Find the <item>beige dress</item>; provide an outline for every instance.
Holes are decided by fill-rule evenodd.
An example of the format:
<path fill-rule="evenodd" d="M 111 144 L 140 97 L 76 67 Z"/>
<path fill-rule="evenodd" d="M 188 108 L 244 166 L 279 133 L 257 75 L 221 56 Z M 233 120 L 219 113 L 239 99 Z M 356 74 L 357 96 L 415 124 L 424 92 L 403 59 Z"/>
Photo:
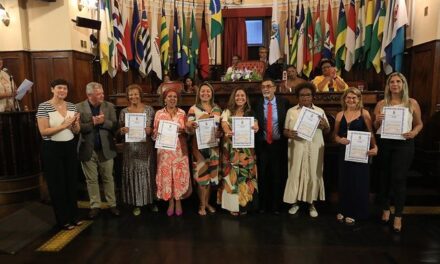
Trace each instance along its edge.
<path fill-rule="evenodd" d="M 304 139 L 288 139 L 288 177 L 284 193 L 283 201 L 290 204 L 294 204 L 298 201 L 303 201 L 309 203 L 318 200 L 325 200 L 325 194 L 323 176 L 324 146 L 323 134 L 321 129 L 317 129 L 312 141 L 312 143 Z M 293 130 L 301 109 L 300 105 L 296 105 L 288 110 L 285 123 L 285 129 Z M 328 121 L 324 113 L 324 110 L 316 106 L 312 105 L 313 110 L 322 113 L 328 124 Z"/>

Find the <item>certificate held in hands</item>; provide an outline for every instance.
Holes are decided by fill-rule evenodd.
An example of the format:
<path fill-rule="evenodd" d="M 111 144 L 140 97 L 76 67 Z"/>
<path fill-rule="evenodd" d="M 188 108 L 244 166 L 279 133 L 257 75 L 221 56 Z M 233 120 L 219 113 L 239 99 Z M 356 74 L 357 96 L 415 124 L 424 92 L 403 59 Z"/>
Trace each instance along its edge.
<path fill-rule="evenodd" d="M 169 150 L 176 150 L 178 137 L 178 130 L 179 124 L 171 121 L 161 120 L 159 123 L 158 130 L 158 134 L 155 145 L 155 148 Z"/>
<path fill-rule="evenodd" d="M 129 132 L 125 135 L 125 142 L 145 142 L 146 140 L 146 132 L 145 134 L 146 120 L 147 118 L 145 113 L 126 113 L 125 116 L 125 126 L 129 128 Z"/>
<path fill-rule="evenodd" d="M 294 130 L 298 132 L 298 137 L 302 138 L 308 141 L 312 141 L 315 134 L 321 118 L 321 113 L 318 112 L 306 107 L 302 107 L 302 108 L 299 114 L 297 121 L 294 126 Z"/>
<path fill-rule="evenodd" d="M 367 153 L 370 146 L 371 134 L 370 132 L 356 131 L 349 130 L 347 134 L 347 138 L 350 142 L 350 144 L 346 145 L 345 156 L 345 161 L 349 161 L 361 163 L 368 163 L 368 157 Z"/>
<path fill-rule="evenodd" d="M 254 129 L 253 131 L 252 127 L 254 124 L 254 117 L 232 117 L 232 132 L 233 130 L 232 142 L 233 148 L 254 148 Z"/>
<path fill-rule="evenodd" d="M 402 134 L 408 131 L 407 124 L 408 115 L 407 117 L 408 110 L 404 107 L 383 107 L 384 120 L 382 121 L 381 132 L 381 138 L 393 139 L 400 140 L 405 140 Z"/>
<path fill-rule="evenodd" d="M 198 148 L 199 150 L 213 147 L 217 147 L 218 145 L 217 139 L 215 135 L 216 133 L 217 126 L 214 118 L 206 118 L 208 119 L 204 119 L 197 121 L 198 126 L 195 132 L 196 132 L 196 136 Z"/>

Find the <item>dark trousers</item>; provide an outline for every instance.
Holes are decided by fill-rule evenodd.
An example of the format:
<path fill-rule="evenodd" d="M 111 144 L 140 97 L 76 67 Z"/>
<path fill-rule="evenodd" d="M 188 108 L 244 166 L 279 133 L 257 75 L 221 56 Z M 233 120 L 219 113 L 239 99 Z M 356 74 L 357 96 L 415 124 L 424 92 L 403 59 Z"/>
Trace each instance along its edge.
<path fill-rule="evenodd" d="M 57 223 L 61 227 L 66 224 L 71 223 L 77 220 L 77 171 L 78 165 L 75 140 L 63 142 L 48 141 L 44 140 L 42 146 L 42 151 L 43 171 L 47 184 Z"/>
<path fill-rule="evenodd" d="M 403 209 L 406 197 L 406 180 L 407 174 L 412 162 L 414 154 L 414 140 L 404 140 L 406 141 L 387 139 L 380 139 L 379 135 L 378 139 L 380 170 L 380 197 L 383 210 L 389 210 L 391 198 L 393 198 L 395 209 L 395 216 L 400 217 L 402 216 Z"/>
<path fill-rule="evenodd" d="M 260 210 L 268 210 L 279 211 L 282 203 L 282 196 L 285 184 L 287 172 L 287 143 L 283 140 L 276 140 L 269 144 L 265 141 L 258 142 L 257 149 L 258 182 L 259 204 Z"/>

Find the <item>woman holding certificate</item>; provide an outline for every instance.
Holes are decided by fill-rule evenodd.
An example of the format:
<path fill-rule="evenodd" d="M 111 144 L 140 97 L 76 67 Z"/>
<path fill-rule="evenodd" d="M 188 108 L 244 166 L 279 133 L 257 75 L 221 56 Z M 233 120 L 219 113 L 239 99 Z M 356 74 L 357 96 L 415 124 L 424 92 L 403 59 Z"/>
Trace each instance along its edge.
<path fill-rule="evenodd" d="M 254 135 L 258 130 L 258 125 L 253 116 L 248 96 L 243 88 L 236 88 L 230 96 L 227 109 L 223 111 L 221 118 L 221 125 L 225 134 L 224 138 L 222 155 L 223 179 L 222 190 L 219 192 L 221 200 L 222 208 L 230 211 L 232 215 L 246 214 L 249 209 L 255 209 L 255 200 L 257 196 L 257 172 L 256 159 L 254 151 Z"/>
<path fill-rule="evenodd" d="M 408 84 L 406 78 L 400 73 L 394 72 L 388 77 L 384 93 L 384 99 L 377 104 L 374 113 L 376 118 L 374 124 L 375 128 L 377 128 L 379 148 L 379 159 L 381 171 L 381 189 L 380 194 L 382 201 L 382 215 L 381 219 L 384 224 L 390 221 L 390 203 L 391 193 L 394 200 L 395 212 L 393 226 L 394 232 L 400 232 L 402 228 L 402 215 L 406 194 L 406 175 L 411 165 L 414 154 L 414 139 L 422 129 L 423 125 L 421 118 L 421 112 L 418 102 L 412 98 L 409 98 L 408 89 Z"/>
<path fill-rule="evenodd" d="M 337 215 L 337 220 L 343 222 L 345 217 L 345 224 L 352 225 L 356 220 L 368 218 L 369 190 L 369 171 L 368 156 L 373 156 L 377 154 L 377 148 L 374 136 L 372 133 L 372 121 L 369 112 L 363 108 L 361 91 L 356 88 L 350 88 L 342 94 L 341 101 L 343 111 L 339 112 L 336 117 L 334 133 L 336 142 L 340 144 L 339 159 L 339 211 Z"/>
<path fill-rule="evenodd" d="M 186 116 L 185 111 L 177 107 L 179 92 L 173 88 L 163 91 L 163 100 L 164 108 L 157 111 L 154 120 L 154 128 L 153 135 L 156 141 L 157 155 L 157 171 L 156 175 L 157 193 L 158 198 L 169 202 L 167 213 L 168 216 L 176 215 L 179 216 L 183 213 L 181 201 L 188 190 L 190 182 L 190 176 L 188 154 L 185 134 L 185 128 Z"/>
<path fill-rule="evenodd" d="M 286 117 L 284 131 L 284 136 L 288 138 L 288 177 L 285 188 L 283 201 L 292 205 L 288 212 L 291 214 L 296 214 L 299 208 L 298 201 L 307 202 L 309 209 L 309 215 L 312 217 L 317 217 L 318 213 L 314 205 L 315 200 L 325 200 L 325 196 L 323 176 L 324 146 L 323 132 L 327 133 L 330 129 L 328 121 L 323 110 L 313 104 L 313 98 L 316 91 L 315 84 L 308 82 L 297 85 L 295 93 L 298 98 L 298 104 L 288 110 Z"/>
<path fill-rule="evenodd" d="M 206 215 L 206 211 L 214 214 L 215 208 L 209 204 L 210 190 L 210 185 L 218 185 L 219 159 L 219 151 L 217 137 L 218 133 L 218 127 L 220 120 L 221 110 L 214 102 L 214 88 L 208 83 L 204 83 L 197 91 L 196 100 L 195 104 L 189 109 L 188 114 L 187 128 L 189 132 L 197 134 L 192 138 L 192 151 L 193 173 L 195 180 L 198 184 L 198 192 L 200 203 L 198 214 L 202 216 Z"/>
<path fill-rule="evenodd" d="M 154 145 L 151 138 L 154 115 L 154 109 L 150 106 L 144 105 L 141 101 L 142 90 L 140 86 L 136 84 L 132 84 L 127 87 L 127 96 L 130 103 L 128 107 L 121 110 L 119 118 L 120 129 L 120 133 L 125 136 L 125 142 L 123 150 L 122 179 L 122 198 L 125 203 L 133 206 L 133 214 L 137 217 L 141 212 L 140 207 L 149 205 L 152 211 L 157 212 L 157 207 L 154 203 L 155 193 L 155 158 Z"/>

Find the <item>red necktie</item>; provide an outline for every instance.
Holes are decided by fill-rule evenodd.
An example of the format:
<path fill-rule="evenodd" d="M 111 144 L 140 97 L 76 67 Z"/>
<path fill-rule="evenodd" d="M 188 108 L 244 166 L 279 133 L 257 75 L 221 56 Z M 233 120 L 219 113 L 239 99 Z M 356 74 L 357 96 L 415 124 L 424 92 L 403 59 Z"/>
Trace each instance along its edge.
<path fill-rule="evenodd" d="M 267 114 L 266 129 L 266 140 L 268 144 L 271 144 L 272 142 L 272 131 L 273 133 L 272 124 L 272 106 L 271 102 L 268 102 Z"/>

